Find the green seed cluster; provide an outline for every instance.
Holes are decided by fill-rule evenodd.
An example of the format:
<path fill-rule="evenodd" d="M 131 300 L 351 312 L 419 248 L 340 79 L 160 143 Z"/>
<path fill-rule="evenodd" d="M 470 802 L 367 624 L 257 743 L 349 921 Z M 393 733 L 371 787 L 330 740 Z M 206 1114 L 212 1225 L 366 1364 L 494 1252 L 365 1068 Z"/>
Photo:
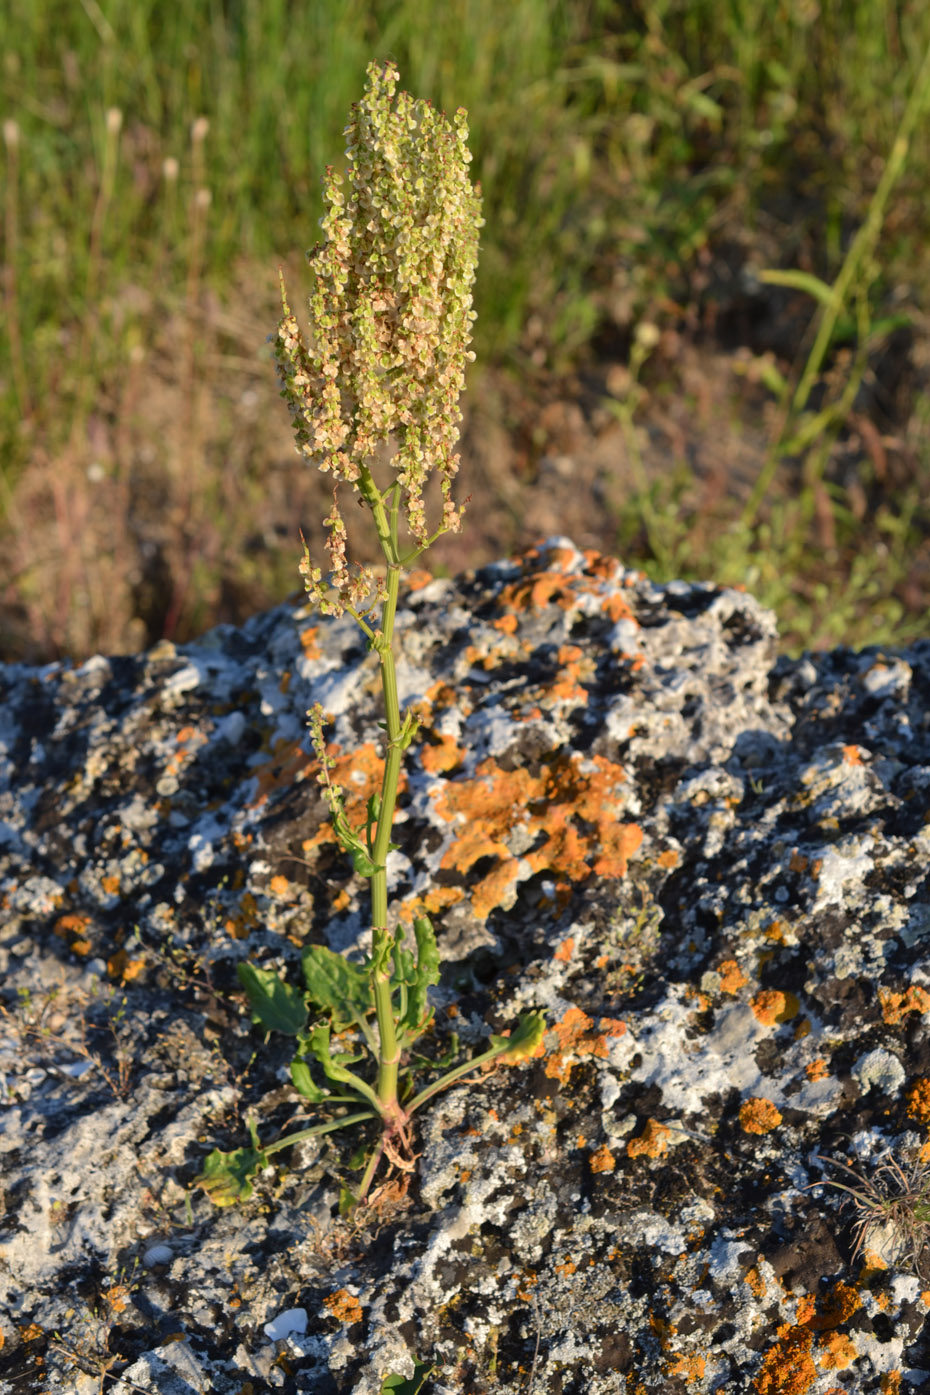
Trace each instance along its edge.
<path fill-rule="evenodd" d="M 369 65 L 363 99 L 354 105 L 348 130 L 346 182 L 330 166 L 324 179 L 324 239 L 307 255 L 315 277 L 309 304 L 312 341 L 308 346 L 286 301 L 276 338 L 278 372 L 292 416 L 299 452 L 323 471 L 356 488 L 370 507 L 396 484 L 401 487 L 405 521 L 420 550 L 441 532 L 459 529 L 462 513 L 450 496 L 458 465 L 459 403 L 474 318 L 471 295 L 478 253 L 481 192 L 470 184 L 467 119 L 463 108 L 449 121 L 429 105 L 401 91 L 394 102 L 398 73 L 391 63 Z M 337 611 L 354 604 L 375 582 L 365 568 L 352 580 L 345 559 L 346 530 L 336 501 L 326 525 L 337 603 L 325 607 Z M 439 529 L 430 537 L 423 500 L 425 482 L 434 470 L 442 476 L 443 513 Z M 384 492 L 374 486 L 372 470 L 391 449 L 392 484 Z M 311 594 L 323 604 L 325 590 L 318 570 L 305 558 L 304 573 Z"/>

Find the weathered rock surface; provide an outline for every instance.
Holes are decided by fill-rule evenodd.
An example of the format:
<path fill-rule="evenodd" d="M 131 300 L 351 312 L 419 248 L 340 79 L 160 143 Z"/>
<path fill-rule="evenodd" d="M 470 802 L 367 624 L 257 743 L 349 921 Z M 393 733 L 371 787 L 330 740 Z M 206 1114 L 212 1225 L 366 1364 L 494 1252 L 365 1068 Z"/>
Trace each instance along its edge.
<path fill-rule="evenodd" d="M 842 1192 L 810 1184 L 850 1178 L 819 1159 L 841 1159 L 881 1190 L 890 1164 L 930 1158 L 930 641 L 896 653 L 846 651 L 777 661 L 774 620 L 749 596 L 697 584 L 660 587 L 559 539 L 524 557 L 453 581 L 419 579 L 399 617 L 403 691 L 427 716 L 411 752 L 391 873 L 395 905 L 431 910 L 444 952 L 437 1044 L 453 1024 L 470 1046 L 535 1007 L 549 1015 L 546 1056 L 436 1097 L 419 1120 L 419 1175 L 349 1222 L 338 1217 L 338 1184 L 360 1139 L 336 1135 L 281 1155 L 243 1208 L 218 1210 L 191 1184 L 210 1149 L 245 1144 L 250 1112 L 266 1141 L 303 1114 L 286 1078 L 287 1046 L 251 1027 L 235 977 L 237 960 L 293 966 L 310 941 L 350 951 L 363 942 L 366 891 L 331 838 L 303 720 L 315 700 L 331 715 L 339 778 L 363 808 L 380 739 L 376 670 L 352 621 L 322 622 L 288 605 L 186 647 L 65 667 L 0 669 L 0 1064 L 3 1212 L 0 1216 L 0 1392 L 105 1390 L 235 1394 L 272 1390 L 371 1395 L 389 1371 L 411 1372 L 411 1351 L 437 1368 L 427 1391 L 602 1395 L 612 1392 L 890 1393 L 920 1387 L 930 1374 L 930 1280 L 893 1227 L 867 1229 L 861 1253 Z"/>

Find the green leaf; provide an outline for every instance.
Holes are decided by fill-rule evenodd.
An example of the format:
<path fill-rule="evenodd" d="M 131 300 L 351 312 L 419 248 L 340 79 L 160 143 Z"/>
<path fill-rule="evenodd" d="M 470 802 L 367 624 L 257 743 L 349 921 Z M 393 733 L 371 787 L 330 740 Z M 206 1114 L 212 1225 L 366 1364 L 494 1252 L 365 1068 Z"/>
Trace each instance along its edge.
<path fill-rule="evenodd" d="M 427 916 L 415 919 L 414 930 L 417 947 L 417 957 L 416 972 L 410 987 L 407 1009 L 403 1024 L 409 1034 L 418 1035 L 426 1028 L 433 1014 L 428 1006 L 428 986 L 438 984 L 440 976 L 440 965 L 435 933 Z"/>
<path fill-rule="evenodd" d="M 341 1185 L 339 1193 L 338 1211 L 340 1217 L 344 1219 L 348 1218 L 355 1212 L 359 1205 L 359 1200 L 347 1185 Z"/>
<path fill-rule="evenodd" d="M 378 868 L 365 848 L 357 845 L 352 852 L 352 859 L 354 870 L 360 875 L 367 878 L 373 877 Z"/>
<path fill-rule="evenodd" d="M 543 1040 L 545 1029 L 545 1016 L 537 1011 L 523 1016 L 517 1029 L 508 1037 L 492 1035 L 490 1041 L 492 1048 L 505 1047 L 498 1059 L 503 1064 L 514 1064 L 535 1055 Z"/>
<path fill-rule="evenodd" d="M 266 1029 L 279 1031 L 289 1035 L 297 1035 L 306 1025 L 307 1013 L 302 993 L 289 985 L 275 972 L 259 968 L 247 962 L 237 964 L 237 975 L 248 996 L 253 1015 L 253 1020 L 261 1023 Z"/>
<path fill-rule="evenodd" d="M 317 1086 L 314 1082 L 307 1062 L 299 1057 L 295 1057 L 290 1066 L 290 1073 L 293 1084 L 302 1097 L 312 1103 L 320 1103 L 328 1098 L 329 1092 Z"/>
<path fill-rule="evenodd" d="M 348 1086 L 381 1114 L 381 1109 L 377 1094 L 363 1079 L 345 1068 L 331 1056 L 329 1044 L 330 1038 L 330 1029 L 328 1025 L 320 1025 L 310 1033 L 310 1049 L 320 1064 L 327 1078 Z"/>
<path fill-rule="evenodd" d="M 268 1159 L 261 1149 L 243 1147 L 225 1153 L 219 1150 L 212 1151 L 205 1160 L 203 1170 L 194 1180 L 218 1207 L 230 1206 L 250 1198 L 253 1190 L 250 1179 L 261 1169 L 268 1165 Z"/>
<path fill-rule="evenodd" d="M 426 1381 L 435 1373 L 436 1368 L 420 1362 L 414 1357 L 414 1372 L 412 1377 L 407 1378 L 395 1373 L 390 1374 L 383 1378 L 380 1395 L 418 1395 Z"/>
<path fill-rule="evenodd" d="M 368 966 L 358 966 L 324 946 L 311 946 L 302 953 L 302 967 L 308 995 L 315 1007 L 331 1016 L 334 1030 L 339 1031 L 352 1024 L 362 1021 L 374 1009 L 374 1004 Z"/>
<path fill-rule="evenodd" d="M 411 1053 L 410 1064 L 414 1068 L 447 1071 L 460 1053 L 460 1040 L 457 1033 L 451 1032 L 449 1039 L 449 1046 L 444 1055 L 432 1057 L 421 1056 L 416 1053 Z"/>

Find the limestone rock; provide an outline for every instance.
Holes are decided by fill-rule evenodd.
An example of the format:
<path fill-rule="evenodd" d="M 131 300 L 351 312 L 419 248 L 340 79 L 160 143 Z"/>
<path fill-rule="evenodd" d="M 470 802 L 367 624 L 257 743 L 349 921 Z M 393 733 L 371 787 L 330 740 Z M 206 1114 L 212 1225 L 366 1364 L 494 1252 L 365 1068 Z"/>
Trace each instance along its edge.
<path fill-rule="evenodd" d="M 349 1221 L 338 1216 L 338 1183 L 360 1138 L 334 1135 L 278 1156 L 244 1207 L 219 1211 L 191 1184 L 210 1149 L 246 1144 L 249 1113 L 267 1141 L 307 1112 L 287 1082 L 287 1044 L 251 1026 L 234 970 L 242 958 L 295 972 L 302 946 L 316 941 L 353 955 L 365 945 L 365 892 L 329 832 L 304 722 L 308 706 L 324 705 L 341 782 L 363 809 L 380 748 L 377 670 L 351 620 L 323 621 L 292 605 L 145 655 L 0 671 L 0 1156 L 0 1392 L 108 1390 L 375 1394 L 388 1372 L 411 1373 L 413 1353 L 436 1368 L 426 1391 L 610 1395 L 614 1392 L 884 1392 L 920 1386 L 928 1376 L 926 1255 L 893 1225 L 861 1227 L 826 1178 L 858 1185 L 821 1159 L 846 1161 L 880 1197 L 895 1194 L 895 1165 L 919 1187 L 930 1146 L 930 640 L 903 650 L 777 658 L 775 621 L 749 595 L 697 584 L 656 585 L 560 538 L 523 557 L 451 581 L 415 577 L 398 619 L 402 697 L 422 709 L 424 728 L 409 755 L 390 871 L 393 905 L 434 915 L 445 963 L 436 998 L 439 1045 L 452 1025 L 470 1047 L 533 1007 L 548 1013 L 546 1056 L 439 1095 L 418 1118 L 418 1176 Z"/>

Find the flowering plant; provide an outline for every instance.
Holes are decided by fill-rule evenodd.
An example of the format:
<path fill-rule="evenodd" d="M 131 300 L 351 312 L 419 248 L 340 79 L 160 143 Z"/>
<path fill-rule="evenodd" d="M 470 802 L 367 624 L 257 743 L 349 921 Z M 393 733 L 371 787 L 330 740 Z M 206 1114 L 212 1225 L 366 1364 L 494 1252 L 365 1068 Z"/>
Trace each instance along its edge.
<path fill-rule="evenodd" d="M 371 886 L 372 950 L 362 966 L 316 944 L 302 954 L 303 990 L 248 962 L 237 968 L 256 1021 L 298 1041 L 290 1077 L 304 1100 L 344 1112 L 262 1147 L 252 1122 L 252 1147 L 209 1154 L 198 1182 L 221 1206 L 251 1195 L 251 1177 L 276 1151 L 308 1137 L 369 1119 L 380 1120 L 381 1134 L 352 1201 L 364 1199 L 383 1156 L 404 1172 L 414 1165 L 408 1124 L 413 1113 L 438 1091 L 491 1062 L 513 1062 L 537 1053 L 545 1026 L 541 1013 L 526 1013 L 512 1036 L 491 1036 L 488 1049 L 414 1092 L 404 1077 L 425 1066 L 448 1067 L 455 1052 L 442 1062 L 412 1061 L 409 1049 L 433 1021 L 427 989 L 440 981 L 436 936 L 426 916 L 414 923 L 414 946 L 407 945 L 402 927 L 389 929 L 387 864 L 403 754 L 417 734 L 419 719 L 413 709 L 401 714 L 395 666 L 394 627 L 401 575 L 443 533 L 460 528 L 462 513 L 450 495 L 458 466 L 459 401 L 473 324 L 472 296 L 481 221 L 479 190 L 469 183 L 466 112 L 459 108 L 452 122 L 402 91 L 394 102 L 398 71 L 373 64 L 347 129 L 348 185 L 329 167 L 324 181 L 324 240 L 308 254 L 315 281 L 309 303 L 313 339 L 306 344 L 282 288 L 283 314 L 276 337 L 277 368 L 301 455 L 335 480 L 333 507 L 325 522 L 329 572 L 314 564 L 306 543 L 300 568 L 309 599 L 325 615 L 351 614 L 379 658 L 384 706 L 385 755 L 380 793 L 369 798 L 364 826 L 352 827 L 324 745 L 324 712 L 318 704 L 308 715 L 323 788 L 339 843 Z M 348 485 L 371 514 L 384 560 L 383 573 L 347 561 L 347 529 L 338 498 L 340 485 Z M 423 489 L 434 472 L 441 477 L 442 518 L 430 530 Z M 368 1053 L 378 1065 L 373 1084 L 352 1068 Z M 351 1037 L 353 1049 L 333 1051 L 334 1038 Z"/>

